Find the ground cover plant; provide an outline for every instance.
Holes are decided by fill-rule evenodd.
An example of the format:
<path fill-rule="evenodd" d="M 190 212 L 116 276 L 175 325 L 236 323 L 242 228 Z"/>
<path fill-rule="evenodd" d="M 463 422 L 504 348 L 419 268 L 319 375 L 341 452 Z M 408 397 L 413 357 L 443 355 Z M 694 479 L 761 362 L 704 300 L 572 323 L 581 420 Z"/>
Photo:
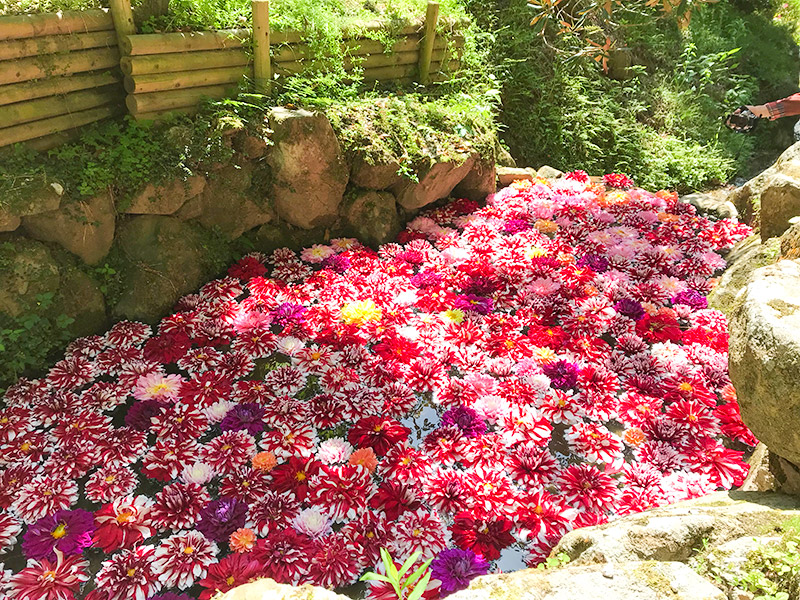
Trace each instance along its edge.
<path fill-rule="evenodd" d="M 250 254 L 231 266 L 226 275 L 181 300 L 157 328 L 134 322 L 118 322 L 106 334 L 76 340 L 44 378 L 20 381 L 5 394 L 0 444 L 0 591 L 11 598 L 29 600 L 206 599 L 258 576 L 341 589 L 380 567 L 382 547 L 400 565 L 414 553 L 432 562 L 426 598 L 441 597 L 466 585 L 471 578 L 510 563 L 540 565 L 565 531 L 740 484 L 748 468 L 727 442 L 756 443 L 740 419 L 727 371 L 726 318 L 705 303 L 713 275 L 725 265 L 719 254 L 750 231 L 734 221 L 709 221 L 669 192 L 648 193 L 616 173 L 595 184 L 581 171 L 559 181 L 520 182 L 489 197 L 485 207 L 460 199 L 415 218 L 396 240 L 374 251 L 344 237 L 297 252 L 282 248 L 269 256 Z M 367 597 L 392 597 L 392 585 L 373 577 Z"/>

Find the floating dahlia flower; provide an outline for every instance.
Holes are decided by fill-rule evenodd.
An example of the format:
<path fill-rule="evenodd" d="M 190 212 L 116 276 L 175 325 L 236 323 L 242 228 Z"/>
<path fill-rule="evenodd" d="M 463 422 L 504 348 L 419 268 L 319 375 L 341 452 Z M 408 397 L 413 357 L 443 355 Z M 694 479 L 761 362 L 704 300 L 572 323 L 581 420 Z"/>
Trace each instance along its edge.
<path fill-rule="evenodd" d="M 32 523 L 43 517 L 59 510 L 68 509 L 78 499 L 78 486 L 74 481 L 45 475 L 37 477 L 31 482 L 22 486 L 15 501 L 10 508 L 27 523 Z"/>
<path fill-rule="evenodd" d="M 287 302 L 281 304 L 269 313 L 272 319 L 272 323 L 284 328 L 293 326 L 300 325 L 305 321 L 304 316 L 308 309 L 302 305 Z"/>
<path fill-rule="evenodd" d="M 134 402 L 125 415 L 125 424 L 133 430 L 142 431 L 148 431 L 151 425 L 151 418 L 161 414 L 164 409 L 164 405 L 161 401 L 154 399 L 147 399 L 142 401 Z"/>
<path fill-rule="evenodd" d="M 165 401 L 176 400 L 179 396 L 183 382 L 183 378 L 178 375 L 165 375 L 156 373 L 141 376 L 136 383 L 132 395 L 138 400 L 152 400 Z"/>
<path fill-rule="evenodd" d="M 488 430 L 485 421 L 479 417 L 477 411 L 471 408 L 462 405 L 447 411 L 442 415 L 441 422 L 442 426 L 454 425 L 458 427 L 465 437 L 475 437 L 483 434 Z"/>
<path fill-rule="evenodd" d="M 56 549 L 54 562 L 46 559 L 29 561 L 28 566 L 12 577 L 9 582 L 10 597 L 19 600 L 75 600 L 77 594 L 81 585 L 90 579 L 86 571 L 90 563 L 78 556 L 65 557 Z"/>
<path fill-rule="evenodd" d="M 349 541 L 341 535 L 334 534 L 318 540 L 314 545 L 316 550 L 310 558 L 309 569 L 309 576 L 312 583 L 329 589 L 333 589 L 354 583 L 362 570 L 358 557 L 349 546 Z"/>
<path fill-rule="evenodd" d="M 81 555 L 85 549 L 92 544 L 92 535 L 94 528 L 94 518 L 91 512 L 81 509 L 71 510 L 60 510 L 50 516 L 40 519 L 28 527 L 22 542 L 23 551 L 28 559 L 54 559 L 56 548 L 66 556 Z"/>
<path fill-rule="evenodd" d="M 564 360 L 560 360 L 555 362 L 542 365 L 543 373 L 550 379 L 552 388 L 566 390 L 573 388 L 577 382 L 578 378 L 578 368 L 576 364 Z"/>
<path fill-rule="evenodd" d="M 348 435 L 348 441 L 356 448 L 370 447 L 378 456 L 383 456 L 391 447 L 407 439 L 410 433 L 409 429 L 396 420 L 374 416 L 369 416 L 361 419 L 352 427 Z"/>
<path fill-rule="evenodd" d="M 617 483 L 610 477 L 593 465 L 578 464 L 567 467 L 562 473 L 560 479 L 560 490 L 571 504 L 593 512 L 613 510 L 613 503 L 617 495 Z"/>
<path fill-rule="evenodd" d="M 266 539 L 259 540 L 259 544 L 252 554 L 253 558 L 261 565 L 263 574 L 281 583 L 295 583 L 308 574 L 310 556 L 314 548 L 312 540 L 306 536 L 299 534 L 291 528 L 283 531 L 276 531 L 268 535 Z"/>
<path fill-rule="evenodd" d="M 593 254 L 586 254 L 577 261 L 576 266 L 580 268 L 588 267 L 598 273 L 603 273 L 607 271 L 609 267 L 609 263 L 607 259 L 599 255 Z"/>
<path fill-rule="evenodd" d="M 690 306 L 692 309 L 697 310 L 708 308 L 708 302 L 706 297 L 694 290 L 686 290 L 679 293 L 672 298 L 672 305 L 683 304 Z"/>
<path fill-rule="evenodd" d="M 210 499 L 207 490 L 198 484 L 182 483 L 174 483 L 167 486 L 156 494 L 155 501 L 150 513 L 153 524 L 160 530 L 169 528 L 175 531 L 193 526 L 199 517 L 203 508 Z"/>
<path fill-rule="evenodd" d="M 515 540 L 511 532 L 513 525 L 509 519 L 502 517 L 491 519 L 478 518 L 469 512 L 464 511 L 455 515 L 453 524 L 451 528 L 453 539 L 460 548 L 472 551 L 483 556 L 489 560 L 497 560 L 500 556 L 501 550 L 513 544 Z"/>
<path fill-rule="evenodd" d="M 317 457 L 320 462 L 329 465 L 333 465 L 347 462 L 353 451 L 351 444 L 340 438 L 331 438 L 321 443 L 317 452 Z"/>
<path fill-rule="evenodd" d="M 229 538 L 229 544 L 231 549 L 235 552 L 244 553 L 252 551 L 255 547 L 256 537 L 255 533 L 250 528 L 240 528 L 233 532 Z"/>
<path fill-rule="evenodd" d="M 153 568 L 158 574 L 159 580 L 164 587 L 176 587 L 182 590 L 186 589 L 193 585 L 195 581 L 205 576 L 208 566 L 213 563 L 218 550 L 217 546 L 197 531 L 190 531 L 185 533 L 175 534 L 164 540 L 154 553 Z"/>
<path fill-rule="evenodd" d="M 196 526 L 197 530 L 213 541 L 221 543 L 227 540 L 234 531 L 244 526 L 248 508 L 247 504 L 232 498 L 223 498 L 211 501 L 200 513 L 200 519 Z"/>
<path fill-rule="evenodd" d="M 6 512 L 0 512 L 0 554 L 4 553 L 7 549 L 11 548 L 15 545 L 18 535 L 22 529 L 22 524 L 12 515 Z"/>
<path fill-rule="evenodd" d="M 262 570 L 261 565 L 249 554 L 237 554 L 228 555 L 217 563 L 210 564 L 204 579 L 198 582 L 203 589 L 199 596 L 200 600 L 209 600 L 217 595 L 249 582 L 260 574 Z"/>
<path fill-rule="evenodd" d="M 487 574 L 489 569 L 489 563 L 482 557 L 469 550 L 457 549 L 445 549 L 439 553 L 430 565 L 433 579 L 438 579 L 441 583 L 440 588 L 444 596 L 459 590 L 466 589 L 469 585 L 470 581 L 476 577 Z"/>
<path fill-rule="evenodd" d="M 254 436 L 263 431 L 264 427 L 263 419 L 265 411 L 262 407 L 257 404 L 251 403 L 243 403 L 235 406 L 227 413 L 220 424 L 221 431 L 238 431 L 243 430 Z"/>
<path fill-rule="evenodd" d="M 632 179 L 623 174 L 607 174 L 602 177 L 603 182 L 607 187 L 621 189 L 628 189 L 633 187 L 634 183 Z"/>
<path fill-rule="evenodd" d="M 93 502 L 99 503 L 110 502 L 116 499 L 127 495 L 133 492 L 138 484 L 138 479 L 134 473 L 125 467 L 115 466 L 109 466 L 98 469 L 91 475 L 85 485 L 85 494 L 87 498 Z"/>
<path fill-rule="evenodd" d="M 150 524 L 149 514 L 153 504 L 152 500 L 143 495 L 131 496 L 120 498 L 98 510 L 94 515 L 96 528 L 93 537 L 93 544 L 101 548 L 106 554 L 122 548 L 130 548 L 140 541 L 153 536 L 153 529 Z"/>
<path fill-rule="evenodd" d="M 330 518 L 318 507 L 313 507 L 302 510 L 292 521 L 292 525 L 297 532 L 307 536 L 312 539 L 317 539 L 329 534 L 331 531 L 332 523 Z"/>
<path fill-rule="evenodd" d="M 103 561 L 102 566 L 95 579 L 97 586 L 107 600 L 126 600 L 146 598 L 158 592 L 162 587 L 153 564 L 155 556 L 155 547 L 148 545 L 140 545 L 133 549 L 125 550 L 112 556 L 109 560 Z"/>

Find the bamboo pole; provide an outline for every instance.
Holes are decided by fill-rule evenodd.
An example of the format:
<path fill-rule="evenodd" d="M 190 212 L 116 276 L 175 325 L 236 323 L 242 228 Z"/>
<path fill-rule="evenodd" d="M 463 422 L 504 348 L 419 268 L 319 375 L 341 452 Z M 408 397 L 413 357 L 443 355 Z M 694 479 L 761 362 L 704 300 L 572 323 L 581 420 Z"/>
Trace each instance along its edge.
<path fill-rule="evenodd" d="M 217 69 L 200 70 L 171 73 L 148 74 L 125 77 L 124 85 L 127 92 L 133 94 L 138 94 L 223 84 L 231 84 L 239 82 L 245 74 L 253 72 L 246 66 L 237 66 Z"/>
<path fill-rule="evenodd" d="M 132 94 L 127 96 L 126 105 L 132 115 L 156 111 L 169 110 L 190 106 L 195 106 L 205 97 L 216 99 L 224 97 L 231 89 L 232 85 L 217 85 L 150 93 L 146 94 Z"/>
<path fill-rule="evenodd" d="M 0 147 L 56 133 L 76 127 L 80 127 L 99 120 L 120 114 L 125 111 L 120 104 L 110 104 L 105 106 L 84 111 L 40 120 L 33 122 L 0 129 Z"/>
<path fill-rule="evenodd" d="M 425 31 L 419 57 L 419 82 L 424 85 L 428 83 L 428 79 L 430 72 L 432 56 L 439 12 L 439 6 L 438 2 L 428 1 L 425 20 Z"/>
<path fill-rule="evenodd" d="M 244 29 L 237 29 L 214 32 L 170 33 L 162 34 L 141 34 L 124 38 L 120 42 L 120 50 L 123 55 L 137 56 L 181 52 L 233 49 L 242 48 L 244 41 L 250 39 L 250 30 Z"/>
<path fill-rule="evenodd" d="M 76 11 L 65 11 L 57 13 L 49 13 L 29 15 L 9 16 L 0 18 L 0 40 L 6 40 L 37 37 L 75 33 L 85 33 L 99 31 L 114 30 L 114 25 L 111 15 L 104 9 Z"/>
<path fill-rule="evenodd" d="M 55 77 L 9 85 L 0 86 L 0 106 L 40 98 L 86 89 L 99 87 L 111 84 L 119 84 L 122 79 L 120 75 L 113 71 L 101 71 L 97 72 L 84 73 L 61 77 Z"/>
<path fill-rule="evenodd" d="M 214 50 L 206 51 L 182 53 L 173 53 L 150 56 L 143 56 L 121 57 L 120 62 L 120 67 L 124 75 L 132 75 L 179 72 L 248 65 L 248 55 L 242 50 Z"/>
<path fill-rule="evenodd" d="M 28 38 L 3 42 L 0 46 L 0 61 L 5 60 L 17 59 L 45 54 L 63 53 L 72 51 L 108 47 L 113 47 L 117 45 L 116 33 L 111 31 L 96 32 Z"/>
<path fill-rule="evenodd" d="M 97 89 L 88 89 L 70 93 L 63 96 L 42 98 L 21 102 L 0 107 L 0 122 L 9 126 L 21 124 L 98 107 L 116 101 L 122 104 L 123 90 L 117 85 L 110 85 Z"/>
<path fill-rule="evenodd" d="M 130 0 L 109 0 L 110 8 L 116 32 L 119 39 L 122 39 L 127 36 L 134 35 L 136 32 Z"/>
<path fill-rule="evenodd" d="M 66 75 L 115 67 L 119 61 L 119 51 L 115 48 L 101 48 L 99 49 L 83 50 L 72 52 L 64 56 L 58 55 L 47 55 L 0 62 L 0 85 L 22 82 L 47 77 Z"/>
<path fill-rule="evenodd" d="M 270 0 L 252 0 L 253 35 L 254 80 L 256 92 L 269 93 L 272 76 L 270 53 L 269 1 Z"/>

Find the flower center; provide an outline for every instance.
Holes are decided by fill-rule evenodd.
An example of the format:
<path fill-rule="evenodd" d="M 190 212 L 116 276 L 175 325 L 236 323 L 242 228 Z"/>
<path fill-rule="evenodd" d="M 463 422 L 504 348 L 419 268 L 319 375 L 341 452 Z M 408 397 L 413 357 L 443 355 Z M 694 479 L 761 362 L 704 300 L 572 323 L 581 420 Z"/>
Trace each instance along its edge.
<path fill-rule="evenodd" d="M 194 553 L 195 549 L 195 548 L 191 546 L 187 546 L 187 547 L 183 549 L 183 553 L 187 555 Z"/>
<path fill-rule="evenodd" d="M 116 516 L 116 520 L 118 524 L 126 523 L 132 520 L 133 514 L 131 511 L 126 509 L 121 512 Z"/>
<path fill-rule="evenodd" d="M 128 569 L 127 574 L 128 577 L 133 577 L 136 573 L 137 569 L 134 567 Z"/>
<path fill-rule="evenodd" d="M 308 478 L 307 477 L 304 471 L 298 471 L 295 476 L 296 481 L 303 481 Z"/>
<path fill-rule="evenodd" d="M 55 539 L 60 539 L 64 537 L 67 533 L 66 527 L 64 523 L 59 523 L 57 527 L 52 531 L 51 536 Z"/>
<path fill-rule="evenodd" d="M 226 584 L 232 586 L 235 582 L 235 578 L 231 575 L 226 580 Z"/>

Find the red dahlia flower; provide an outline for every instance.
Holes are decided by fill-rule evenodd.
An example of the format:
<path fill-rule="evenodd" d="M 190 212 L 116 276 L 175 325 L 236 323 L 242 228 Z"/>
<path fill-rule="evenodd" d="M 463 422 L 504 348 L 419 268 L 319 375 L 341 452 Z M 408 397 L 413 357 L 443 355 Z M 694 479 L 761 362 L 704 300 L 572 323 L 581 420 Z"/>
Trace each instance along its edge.
<path fill-rule="evenodd" d="M 369 416 L 361 419 L 353 426 L 348 435 L 348 440 L 355 448 L 369 447 L 373 449 L 378 456 L 383 456 L 393 446 L 406 440 L 410 434 L 410 430 L 399 422 L 395 420 L 378 416 Z"/>
<path fill-rule="evenodd" d="M 513 544 L 515 540 L 511 532 L 513 525 L 509 519 L 501 517 L 496 519 L 482 519 L 476 518 L 469 512 L 463 511 L 455 515 L 451 531 L 455 542 L 460 548 L 471 550 L 489 560 L 497 560 L 500 556 L 501 550 Z"/>

